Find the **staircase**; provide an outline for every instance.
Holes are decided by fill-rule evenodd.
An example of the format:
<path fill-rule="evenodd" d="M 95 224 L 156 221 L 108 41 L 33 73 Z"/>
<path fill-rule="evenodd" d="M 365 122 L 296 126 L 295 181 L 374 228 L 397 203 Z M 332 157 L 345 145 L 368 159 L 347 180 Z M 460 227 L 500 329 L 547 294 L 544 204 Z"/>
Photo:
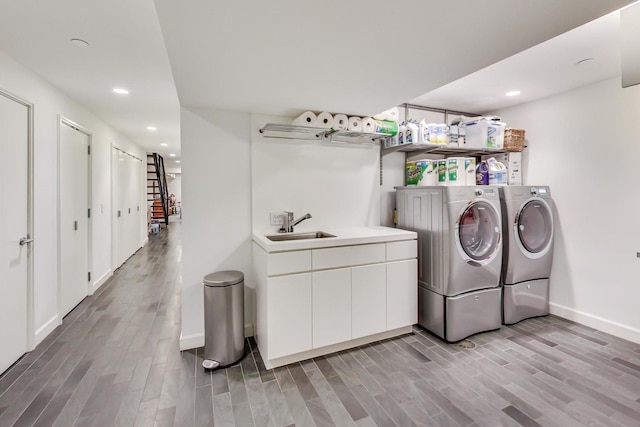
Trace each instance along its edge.
<path fill-rule="evenodd" d="M 147 154 L 147 204 L 150 208 L 151 212 L 151 220 L 166 226 L 169 224 L 169 202 L 167 185 L 163 157 L 156 153 Z"/>

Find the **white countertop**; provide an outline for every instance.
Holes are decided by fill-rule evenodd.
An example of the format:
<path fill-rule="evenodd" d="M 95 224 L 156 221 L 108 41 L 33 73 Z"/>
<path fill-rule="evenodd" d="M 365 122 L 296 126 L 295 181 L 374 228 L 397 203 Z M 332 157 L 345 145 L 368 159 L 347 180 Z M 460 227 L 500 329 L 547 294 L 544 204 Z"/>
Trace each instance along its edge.
<path fill-rule="evenodd" d="M 281 241 L 271 241 L 265 236 L 280 234 L 276 232 L 253 232 L 253 241 L 268 252 L 275 252 L 310 249 L 362 244 L 388 242 L 406 240 L 417 239 L 417 233 L 410 231 L 387 227 L 350 227 L 348 228 L 327 228 L 305 231 L 301 230 L 291 234 L 321 231 L 337 236 L 335 237 Z"/>

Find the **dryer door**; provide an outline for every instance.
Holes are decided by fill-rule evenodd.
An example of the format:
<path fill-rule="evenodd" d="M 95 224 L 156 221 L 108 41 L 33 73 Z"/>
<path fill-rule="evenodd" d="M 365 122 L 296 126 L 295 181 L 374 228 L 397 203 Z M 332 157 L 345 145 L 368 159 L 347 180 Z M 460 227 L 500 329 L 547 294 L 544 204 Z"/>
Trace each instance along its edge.
<path fill-rule="evenodd" d="M 551 248 L 553 236 L 553 215 L 550 206 L 543 199 L 533 198 L 523 204 L 518 213 L 514 227 L 514 232 L 518 245 L 524 254 L 529 258 L 536 259 L 545 255 Z"/>
<path fill-rule="evenodd" d="M 472 265 L 485 265 L 490 262 L 498 255 L 501 243 L 501 228 L 499 215 L 495 208 L 488 202 L 481 200 L 476 200 L 468 205 L 460 215 L 457 227 L 457 242 L 459 247 L 464 253 Z"/>

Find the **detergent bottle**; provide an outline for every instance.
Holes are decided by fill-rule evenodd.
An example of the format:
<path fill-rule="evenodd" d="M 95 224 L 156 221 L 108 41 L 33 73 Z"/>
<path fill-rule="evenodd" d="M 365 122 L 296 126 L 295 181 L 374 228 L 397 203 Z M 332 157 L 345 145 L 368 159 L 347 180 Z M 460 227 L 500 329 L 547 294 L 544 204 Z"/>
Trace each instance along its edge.
<path fill-rule="evenodd" d="M 487 163 L 489 171 L 489 185 L 507 185 L 507 169 L 505 165 L 493 158 L 488 159 Z"/>
<path fill-rule="evenodd" d="M 418 144 L 418 135 L 419 129 L 417 124 L 413 120 L 409 120 L 406 125 L 405 138 L 405 144 Z"/>
<path fill-rule="evenodd" d="M 479 185 L 489 185 L 489 171 L 487 163 L 484 161 L 480 161 L 482 162 L 479 162 L 476 168 L 476 184 Z"/>

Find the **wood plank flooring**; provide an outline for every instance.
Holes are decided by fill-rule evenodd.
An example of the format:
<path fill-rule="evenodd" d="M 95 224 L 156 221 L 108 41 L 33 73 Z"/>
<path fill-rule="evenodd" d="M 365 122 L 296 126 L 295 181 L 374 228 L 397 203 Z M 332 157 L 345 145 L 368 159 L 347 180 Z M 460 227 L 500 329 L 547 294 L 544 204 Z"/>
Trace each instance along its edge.
<path fill-rule="evenodd" d="M 556 317 L 529 319 L 516 325 L 469 338 L 474 348 L 466 349 L 460 344 L 447 344 L 417 327 L 412 334 L 267 371 L 253 338 L 246 340 L 246 356 L 239 365 L 208 373 L 201 368 L 203 349 L 179 352 L 181 256 L 180 223 L 172 223 L 170 230 L 152 238 L 150 243 L 131 258 L 97 294 L 84 300 L 44 342 L 0 376 L 0 426 L 302 426 L 640 426 L 640 346 Z"/>

